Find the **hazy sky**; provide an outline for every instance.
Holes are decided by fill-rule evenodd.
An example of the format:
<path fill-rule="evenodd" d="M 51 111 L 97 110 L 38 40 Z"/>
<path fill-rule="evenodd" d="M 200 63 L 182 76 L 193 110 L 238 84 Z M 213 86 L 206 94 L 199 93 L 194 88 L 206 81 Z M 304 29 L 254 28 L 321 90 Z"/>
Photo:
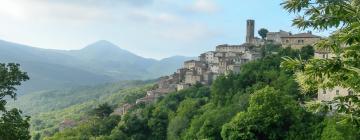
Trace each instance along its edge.
<path fill-rule="evenodd" d="M 256 20 L 256 30 L 263 27 L 275 32 L 281 29 L 291 31 L 294 33 L 298 32 L 297 28 L 291 27 L 291 20 L 294 16 L 284 11 L 280 5 L 283 0 L 0 0 L 0 39 L 32 46 L 37 47 L 53 49 L 80 49 L 91 43 L 101 40 L 107 40 L 125 49 L 145 57 L 155 58 L 157 59 L 175 55 L 196 56 L 203 51 L 213 50 L 216 45 L 221 44 L 239 44 L 244 43 L 246 19 L 250 18 Z M 326 35 L 326 33 L 318 33 L 321 35 Z"/>

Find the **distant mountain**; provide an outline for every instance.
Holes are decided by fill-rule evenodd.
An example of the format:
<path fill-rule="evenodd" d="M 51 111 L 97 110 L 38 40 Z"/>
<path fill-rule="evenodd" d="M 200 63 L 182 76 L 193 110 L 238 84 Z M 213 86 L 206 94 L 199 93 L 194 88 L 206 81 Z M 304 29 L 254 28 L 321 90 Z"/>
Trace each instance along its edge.
<path fill-rule="evenodd" d="M 187 57 L 177 56 L 159 60 L 145 58 L 134 54 L 128 51 L 124 50 L 108 41 L 102 40 L 89 45 L 82 49 L 69 51 L 61 50 L 42 49 L 0 40 L 0 62 L 13 62 L 20 63 L 24 71 L 28 72 L 31 79 L 23 84 L 20 88 L 21 92 L 29 92 L 48 89 L 54 89 L 58 88 L 97 84 L 122 80 L 139 80 L 155 78 L 160 76 L 167 75 L 173 72 L 182 65 L 183 61 L 193 58 Z"/>
<path fill-rule="evenodd" d="M 148 71 L 155 75 L 153 76 L 169 74 L 175 72 L 174 68 L 180 68 L 184 62 L 185 61 L 187 60 L 196 59 L 195 57 L 176 56 L 175 56 L 172 57 L 166 58 L 165 58 L 152 65 L 149 68 L 148 66 Z"/>

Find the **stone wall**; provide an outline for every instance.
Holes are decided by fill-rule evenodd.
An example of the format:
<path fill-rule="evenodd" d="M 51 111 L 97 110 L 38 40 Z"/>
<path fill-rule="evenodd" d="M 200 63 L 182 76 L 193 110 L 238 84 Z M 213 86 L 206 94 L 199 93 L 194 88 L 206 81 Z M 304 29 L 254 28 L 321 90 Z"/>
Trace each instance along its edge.
<path fill-rule="evenodd" d="M 246 50 L 246 46 L 240 45 L 231 45 L 223 44 L 225 45 L 220 45 L 216 47 L 216 52 L 245 52 Z"/>

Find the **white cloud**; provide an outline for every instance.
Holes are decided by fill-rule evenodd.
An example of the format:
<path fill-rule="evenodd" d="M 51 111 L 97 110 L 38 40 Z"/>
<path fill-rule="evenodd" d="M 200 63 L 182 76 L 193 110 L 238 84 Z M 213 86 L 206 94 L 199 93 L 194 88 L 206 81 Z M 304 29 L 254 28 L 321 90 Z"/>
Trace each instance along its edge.
<path fill-rule="evenodd" d="M 217 12 L 220 8 L 219 7 L 213 0 L 195 0 L 195 1 L 191 7 L 191 10 L 196 12 L 211 13 Z"/>

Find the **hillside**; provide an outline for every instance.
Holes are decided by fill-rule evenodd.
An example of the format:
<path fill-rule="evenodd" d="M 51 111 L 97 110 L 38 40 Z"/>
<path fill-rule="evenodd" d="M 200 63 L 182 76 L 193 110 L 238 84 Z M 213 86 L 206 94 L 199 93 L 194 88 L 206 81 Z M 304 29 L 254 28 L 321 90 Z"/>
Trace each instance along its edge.
<path fill-rule="evenodd" d="M 145 91 L 152 87 L 152 81 L 124 81 L 94 86 L 88 86 L 66 89 L 45 91 L 19 96 L 18 100 L 9 102 L 10 108 L 14 107 L 21 108 L 25 115 L 31 115 L 31 124 L 33 133 L 51 134 L 57 131 L 61 122 L 65 120 L 78 120 L 85 119 L 89 112 L 91 110 L 101 103 L 108 103 L 114 107 L 121 105 L 127 102 L 135 102 L 136 99 L 145 96 Z"/>
<path fill-rule="evenodd" d="M 51 90 L 36 92 L 30 94 L 26 94 L 18 97 L 16 101 L 9 101 L 9 105 L 15 107 L 22 109 L 26 115 L 32 115 L 40 113 L 63 109 L 71 106 L 92 100 L 96 101 L 100 101 L 100 98 L 112 95 L 112 94 L 125 89 L 138 87 L 146 84 L 151 82 L 137 81 L 122 81 L 120 82 L 104 84 L 93 86 L 83 86 L 71 88 L 67 88 L 56 90 Z"/>
<path fill-rule="evenodd" d="M 89 45 L 79 50 L 63 51 L 65 50 L 56 50 L 42 49 L 0 40 L 0 62 L 11 62 L 20 63 L 22 69 L 28 73 L 31 79 L 20 87 L 20 93 L 27 93 L 40 90 L 59 89 L 69 87 L 73 87 L 98 84 L 123 80 L 140 80 L 157 78 L 157 77 L 171 73 L 181 66 L 183 61 L 190 59 L 189 57 L 172 57 L 161 60 L 157 60 L 145 58 L 138 56 L 115 45 L 107 41 L 99 41 Z"/>
<path fill-rule="evenodd" d="M 264 58 L 245 64 L 242 68 L 240 74 L 231 74 L 218 77 L 210 87 L 199 85 L 183 90 L 169 94 L 155 102 L 150 104 L 138 104 L 120 119 L 115 116 L 111 116 L 101 119 L 95 117 L 81 124 L 74 128 L 64 130 L 57 133 L 53 136 L 44 139 L 50 140 L 73 139 L 90 139 L 113 140 L 119 139 L 130 140 L 140 140 L 147 139 L 151 140 L 168 139 L 240 139 L 326 139 L 330 137 L 334 134 L 345 139 L 360 139 L 355 127 L 348 122 L 343 122 L 337 125 L 336 120 L 342 119 L 338 116 L 329 116 L 325 115 L 324 110 L 313 112 L 311 110 L 313 106 L 301 105 L 300 103 L 313 97 L 313 94 L 301 94 L 298 85 L 293 77 L 291 72 L 288 72 L 280 68 L 281 57 L 285 56 L 296 57 L 300 56 L 305 59 L 307 59 L 314 54 L 310 51 L 285 49 L 268 47 L 263 54 L 265 54 Z M 94 122 L 92 125 L 87 122 Z"/>

